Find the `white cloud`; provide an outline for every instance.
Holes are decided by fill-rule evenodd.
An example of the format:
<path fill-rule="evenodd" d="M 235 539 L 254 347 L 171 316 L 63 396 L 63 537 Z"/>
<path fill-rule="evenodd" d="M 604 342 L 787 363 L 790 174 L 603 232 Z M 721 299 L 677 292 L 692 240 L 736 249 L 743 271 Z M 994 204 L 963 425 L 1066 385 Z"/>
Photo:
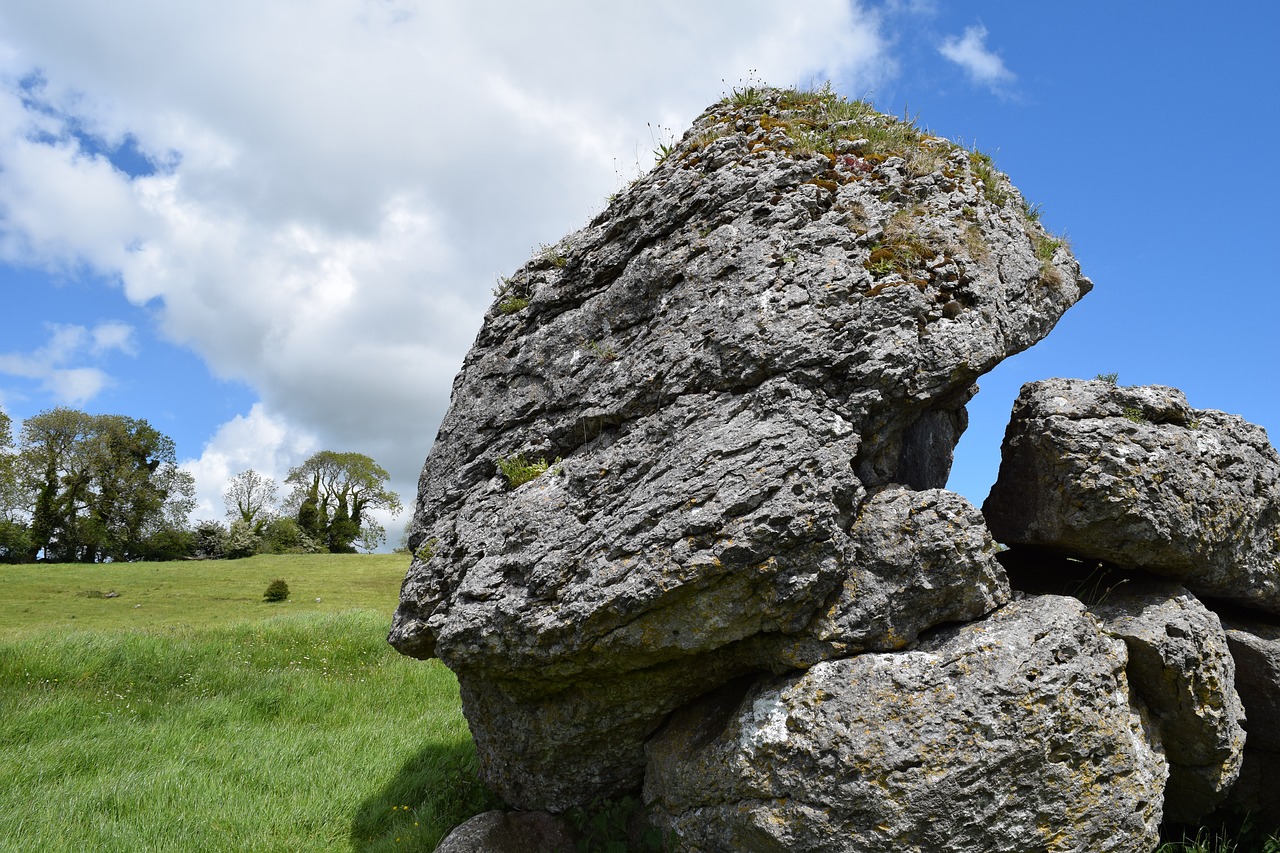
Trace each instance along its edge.
<path fill-rule="evenodd" d="M 238 416 L 223 424 L 205 446 L 199 459 L 184 460 L 180 466 L 194 476 L 197 488 L 194 518 L 223 520 L 225 511 L 222 497 L 228 479 L 250 468 L 272 479 L 282 486 L 290 468 L 320 448 L 315 436 L 297 430 L 284 419 L 272 414 L 261 404 L 255 404 L 247 415 Z"/>
<path fill-rule="evenodd" d="M 94 327 L 91 333 L 92 341 L 90 349 L 92 354 L 101 355 L 116 349 L 128 355 L 136 355 L 137 351 L 134 340 L 134 328 L 128 324 L 117 321 L 108 321 Z"/>
<path fill-rule="evenodd" d="M 129 300 L 152 308 L 165 335 L 197 352 L 217 375 L 247 381 L 263 405 L 222 427 L 195 465 L 198 485 L 249 468 L 280 471 L 317 446 L 368 453 L 389 469 L 407 504 L 462 359 L 474 336 L 496 275 L 513 271 L 535 248 L 584 223 L 628 174 L 649 162 L 651 124 L 681 132 L 701 109 L 754 70 L 757 79 L 783 84 L 831 78 L 854 95 L 869 91 L 891 69 L 876 15 L 847 0 L 602 3 L 580 0 L 542 3 L 404 0 L 228 0 L 215 4 L 156 4 L 150 0 L 48 0 L 40 4 L 11 4 L 0 17 L 0 166 L 0 258 L 64 267 L 85 263 L 118 279 Z M 133 179 L 78 144 L 74 131 L 95 135 L 106 149 L 129 138 L 162 168 Z M 97 344 L 127 351 L 129 339 L 105 330 Z M 22 93 L 17 83 L 38 68 L 45 83 Z"/>
<path fill-rule="evenodd" d="M 74 366 L 73 362 L 89 356 L 100 357 L 113 350 L 119 350 L 130 355 L 134 354 L 132 326 L 116 321 L 109 321 L 89 329 L 80 325 L 46 323 L 50 335 L 48 343 L 30 353 L 0 353 L 0 373 L 38 381 L 61 404 L 81 405 L 94 397 L 114 381 L 104 370 L 94 366 Z"/>
<path fill-rule="evenodd" d="M 987 49 L 985 42 L 988 33 L 984 26 L 977 25 L 966 28 L 961 37 L 952 36 L 945 39 L 939 50 L 944 57 L 962 67 L 974 83 L 987 86 L 997 91 L 1016 80 L 1016 75 L 1007 68 L 999 55 Z"/>

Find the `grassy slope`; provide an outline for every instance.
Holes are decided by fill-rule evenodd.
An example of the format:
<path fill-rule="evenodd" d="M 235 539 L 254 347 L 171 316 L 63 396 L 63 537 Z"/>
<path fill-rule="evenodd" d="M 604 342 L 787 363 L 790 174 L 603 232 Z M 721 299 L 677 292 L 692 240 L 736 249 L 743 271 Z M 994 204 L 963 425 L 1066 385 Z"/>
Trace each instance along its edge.
<path fill-rule="evenodd" d="M 0 850 L 430 850 L 446 828 L 487 805 L 486 794 L 475 780 L 473 747 L 459 708 L 456 680 L 442 665 L 403 659 L 384 640 L 405 560 L 393 556 L 262 557 L 233 562 L 84 567 L 53 566 L 0 568 Z M 261 604 L 261 593 L 274 576 L 287 579 L 295 597 L 286 605 Z M 86 598 L 80 592 L 120 591 L 119 599 Z"/>
<path fill-rule="evenodd" d="M 71 564 L 0 566 L 0 639 L 22 634 L 34 628 L 87 629 L 154 628 L 164 626 L 213 626 L 289 613 L 332 613 L 355 608 L 383 612 L 389 617 L 396 604 L 399 586 L 409 565 L 406 556 L 394 554 L 369 555 L 305 555 L 259 556 L 241 560 L 85 565 Z M 286 604 L 267 604 L 261 600 L 268 583 L 278 577 L 288 581 L 292 597 Z M 116 598 L 89 597 L 88 593 L 104 593 L 119 592 Z"/>

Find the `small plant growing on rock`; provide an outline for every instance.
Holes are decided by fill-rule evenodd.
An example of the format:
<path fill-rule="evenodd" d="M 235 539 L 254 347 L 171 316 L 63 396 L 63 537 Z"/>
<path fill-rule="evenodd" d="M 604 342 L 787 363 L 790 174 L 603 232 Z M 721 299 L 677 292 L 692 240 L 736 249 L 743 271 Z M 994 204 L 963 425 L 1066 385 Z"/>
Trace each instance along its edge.
<path fill-rule="evenodd" d="M 1118 382 L 1118 373 L 1114 372 L 1108 373 L 1099 373 L 1095 375 L 1094 379 L 1098 381 L 1102 381 L 1112 386 L 1116 386 Z"/>
<path fill-rule="evenodd" d="M 287 582 L 282 579 L 274 579 L 268 586 L 264 594 L 264 601 L 269 602 L 279 602 L 286 601 L 290 595 L 290 591 Z"/>
<path fill-rule="evenodd" d="M 529 460 L 522 453 L 502 458 L 497 461 L 497 466 L 500 472 L 507 478 L 510 488 L 514 489 L 536 478 L 546 472 L 550 466 L 545 457 L 534 460 Z"/>
<path fill-rule="evenodd" d="M 1055 284 L 1061 282 L 1061 274 L 1053 264 L 1053 258 L 1058 249 L 1067 246 L 1067 242 L 1063 239 L 1047 236 L 1035 237 L 1034 244 L 1035 255 L 1040 262 L 1039 277 L 1043 281 Z"/>
<path fill-rule="evenodd" d="M 427 562 L 433 557 L 439 541 L 437 537 L 431 537 L 420 544 L 418 548 L 414 553 L 414 557 L 421 562 Z"/>
<path fill-rule="evenodd" d="M 526 286 L 518 286 L 510 278 L 499 277 L 497 283 L 493 289 L 493 294 L 498 300 L 497 309 L 504 315 L 516 313 L 527 307 L 530 301 Z"/>
<path fill-rule="evenodd" d="M 969 157 L 971 169 L 981 185 L 984 196 L 987 201 L 998 206 L 1002 206 L 1008 201 L 1008 193 L 1000 186 L 992 158 L 987 154 L 977 151 L 971 151 Z"/>
<path fill-rule="evenodd" d="M 615 350 L 610 346 L 606 344 L 602 344 L 594 340 L 586 341 L 586 347 L 595 357 L 604 362 L 611 362 L 617 360 L 618 356 Z"/>
<path fill-rule="evenodd" d="M 1065 241 L 1056 238 L 1048 237 L 1039 237 L 1035 243 L 1035 249 L 1037 258 L 1043 262 L 1051 262 L 1056 251 L 1065 245 Z"/>
<path fill-rule="evenodd" d="M 542 244 L 539 248 L 539 258 L 557 268 L 562 268 L 568 265 L 568 258 L 562 249 L 559 244 Z"/>

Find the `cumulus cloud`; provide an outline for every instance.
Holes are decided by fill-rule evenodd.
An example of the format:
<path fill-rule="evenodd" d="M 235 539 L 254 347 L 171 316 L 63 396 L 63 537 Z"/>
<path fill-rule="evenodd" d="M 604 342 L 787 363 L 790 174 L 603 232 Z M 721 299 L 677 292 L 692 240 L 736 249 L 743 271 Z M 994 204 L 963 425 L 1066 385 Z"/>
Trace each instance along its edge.
<path fill-rule="evenodd" d="M 945 39 L 939 50 L 942 56 L 960 66 L 975 83 L 986 86 L 998 91 L 1016 80 L 1016 75 L 1005 66 L 1001 57 L 987 48 L 985 42 L 988 34 L 986 28 L 980 25 L 966 27 L 962 37 L 951 36 Z"/>
<path fill-rule="evenodd" d="M 150 308 L 165 336 L 197 352 L 217 376 L 249 382 L 263 406 L 223 426 L 192 466 L 198 481 L 233 475 L 263 453 L 280 472 L 316 446 L 368 453 L 388 468 L 407 501 L 447 402 L 451 381 L 477 330 L 496 275 L 510 273 L 537 247 L 584 223 L 619 184 L 650 163 L 650 124 L 681 130 L 709 103 L 748 75 L 780 85 L 830 78 L 848 92 L 868 92 L 890 66 L 876 15 L 848 0 L 598 3 L 593 0 L 432 2 L 424 0 L 228 0 L 215 4 L 156 4 L 147 0 L 48 0 L 40 4 L 11 4 L 0 17 L 0 256 L 53 267 L 86 264 L 117 280 L 128 300 Z M 106 156 L 128 141 L 152 166 L 129 175 Z"/>
<path fill-rule="evenodd" d="M 62 324 L 47 324 L 50 336 L 47 344 L 29 353 L 0 353 L 0 373 L 35 380 L 61 404 L 83 405 L 111 384 L 113 378 L 98 366 L 74 365 L 76 361 L 89 357 L 97 358 L 117 350 L 130 355 L 135 353 L 132 326 L 111 320 L 90 329 L 80 325 Z"/>
<path fill-rule="evenodd" d="M 206 445 L 200 458 L 184 461 L 181 466 L 195 477 L 197 504 L 192 516 L 201 519 L 223 519 L 225 510 L 222 496 L 228 479 L 248 469 L 252 469 L 282 485 L 289 469 L 320 448 L 315 436 L 298 430 L 284 419 L 269 412 L 262 403 L 254 405 L 247 415 L 238 415 L 222 425 Z"/>

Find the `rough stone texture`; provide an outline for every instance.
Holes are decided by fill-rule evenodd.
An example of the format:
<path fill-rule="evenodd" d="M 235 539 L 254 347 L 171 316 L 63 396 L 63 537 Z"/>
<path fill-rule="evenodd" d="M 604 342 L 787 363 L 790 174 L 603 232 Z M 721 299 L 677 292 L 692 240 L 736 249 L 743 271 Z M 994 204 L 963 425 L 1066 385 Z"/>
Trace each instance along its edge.
<path fill-rule="evenodd" d="M 565 853 L 576 849 L 576 837 L 563 819 L 543 812 L 505 812 L 493 810 L 475 816 L 455 828 L 436 848 L 435 853 Z"/>
<path fill-rule="evenodd" d="M 1199 596 L 1222 598 L 1280 614 L 1280 460 L 1262 428 L 1229 414 L 1189 408 L 1181 391 L 1161 386 L 1117 387 L 1099 380 L 1050 379 L 1023 386 L 1004 440 L 1000 475 L 982 510 L 996 539 L 1009 545 L 1046 548 L 1173 577 Z"/>
<path fill-rule="evenodd" d="M 829 607 L 801 631 L 791 634 L 762 634 L 740 641 L 718 655 L 687 656 L 637 672 L 599 676 L 566 689 L 554 683 L 544 694 L 535 694 L 528 686 L 497 679 L 461 679 L 462 700 L 481 756 L 494 756 L 486 778 L 512 802 L 569 802 L 574 786 L 621 790 L 640 786 L 644 741 L 673 708 L 670 696 L 694 697 L 747 671 L 801 668 L 820 660 L 864 650 L 902 648 L 932 625 L 976 619 L 1009 599 L 1008 584 L 978 510 L 960 495 L 938 489 L 921 492 L 890 488 L 867 502 L 850 531 L 842 560 L 849 574 Z M 556 768 L 556 775 L 528 772 L 524 765 L 507 765 L 501 756 L 521 754 L 534 767 Z M 718 614 L 710 609 L 703 618 L 714 620 Z"/>
<path fill-rule="evenodd" d="M 1262 615 L 1234 611 L 1222 617 L 1228 645 L 1235 664 L 1235 684 L 1247 715 L 1250 746 L 1280 753 L 1280 620 Z"/>
<path fill-rule="evenodd" d="M 820 663 L 803 673 L 721 691 L 677 713 L 650 745 L 644 795 L 661 823 L 677 831 L 682 848 L 692 851 L 830 851 L 868 853 L 950 850 L 1089 853 L 1149 851 L 1156 846 L 1167 767 L 1140 704 L 1132 701 L 1126 679 L 1126 644 L 1105 634 L 1077 599 L 1044 595 L 1013 601 L 985 620 L 941 631 L 911 651 L 866 654 Z"/>
<path fill-rule="evenodd" d="M 829 644 L 829 653 L 798 655 L 798 664 L 866 649 L 893 649 L 903 647 L 931 625 L 977 619 L 1009 600 L 1009 588 L 1005 572 L 995 558 L 995 545 L 978 510 L 959 494 L 939 489 L 920 491 L 890 488 L 866 502 L 851 532 L 851 551 L 846 563 L 851 569 L 832 607 L 805 631 L 811 641 Z"/>
<path fill-rule="evenodd" d="M 1125 641 L 1130 659 L 1127 669 L 1131 690 L 1142 700 L 1158 730 L 1170 768 L 1164 804 L 1164 820 L 1191 824 L 1215 810 L 1239 775 L 1245 741 L 1244 710 L 1236 690 L 1236 669 L 1220 619 L 1187 591 L 1170 582 L 1129 583 L 1106 594 L 1104 601 L 1091 607 L 1089 611 L 1102 620 L 1106 632 Z"/>
<path fill-rule="evenodd" d="M 1254 815 L 1257 820 L 1280 826 L 1280 619 L 1233 611 L 1222 619 L 1236 671 L 1236 687 L 1246 712 L 1248 736 L 1239 780 L 1231 792 L 1230 800 L 1232 804 Z"/>
<path fill-rule="evenodd" d="M 965 150 L 820 95 L 799 100 L 767 91 L 759 102 L 720 103 L 704 114 L 664 162 L 625 191 L 587 227 L 542 252 L 505 282 L 455 383 L 451 405 L 423 470 L 410 542 L 415 552 L 389 639 L 402 653 L 438 657 L 457 672 L 485 778 L 514 806 L 559 809 L 638 786 L 643 768 L 643 740 L 672 710 L 718 684 L 754 670 L 780 671 L 858 647 L 897 647 L 936 619 L 967 618 L 1003 597 L 983 556 L 964 558 L 977 575 L 942 581 L 963 615 L 887 613 L 870 629 L 847 615 L 866 612 L 852 528 L 868 496 L 897 483 L 923 489 L 943 486 L 976 377 L 1039 340 L 1091 286 L 1070 254 L 1026 216 L 1013 187 Z M 512 490 L 495 465 L 518 454 L 550 463 L 550 471 Z M 938 599 L 909 572 L 902 578 L 921 602 Z M 885 132 L 908 139 L 896 149 L 876 141 Z M 873 585 L 874 595 L 894 603 L 893 591 Z M 972 515 L 958 523 L 971 539 Z"/>

